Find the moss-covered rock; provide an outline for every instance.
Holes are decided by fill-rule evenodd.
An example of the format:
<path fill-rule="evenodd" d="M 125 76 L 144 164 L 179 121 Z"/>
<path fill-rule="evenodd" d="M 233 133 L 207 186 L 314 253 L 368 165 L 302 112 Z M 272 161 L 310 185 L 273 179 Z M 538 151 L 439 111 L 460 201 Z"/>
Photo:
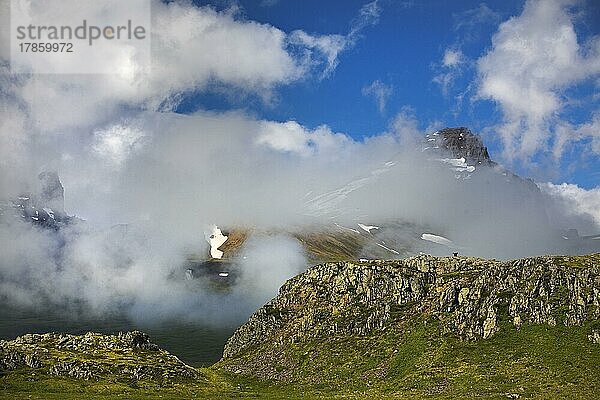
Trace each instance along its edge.
<path fill-rule="evenodd" d="M 140 381 L 144 380 L 164 384 L 201 379 L 201 374 L 195 369 L 185 364 L 175 356 L 161 349 L 155 344 L 151 343 L 147 334 L 136 331 L 112 335 L 104 335 L 91 332 L 81 336 L 57 333 L 37 334 L 27 334 L 10 341 L 0 340 L 0 372 L 12 371 L 21 368 L 33 368 L 42 374 L 88 380 L 113 379 Z"/>
<path fill-rule="evenodd" d="M 329 340 L 356 340 L 384 335 L 388 332 L 400 332 L 422 322 L 436 325 L 441 334 L 448 334 L 460 341 L 474 341 L 491 338 L 508 325 L 517 330 L 525 324 L 572 327 L 599 320 L 600 314 L 600 254 L 575 257 L 545 256 L 505 262 L 465 257 L 446 257 L 417 256 L 406 260 L 328 263 L 313 267 L 283 285 L 278 296 L 255 313 L 248 322 L 239 328 L 225 346 L 224 357 L 219 365 L 230 371 L 265 378 L 284 380 L 299 378 L 294 371 L 302 363 L 301 357 L 289 349 L 309 343 L 316 348 Z M 318 371 L 309 371 L 307 375 L 318 376 Z"/>

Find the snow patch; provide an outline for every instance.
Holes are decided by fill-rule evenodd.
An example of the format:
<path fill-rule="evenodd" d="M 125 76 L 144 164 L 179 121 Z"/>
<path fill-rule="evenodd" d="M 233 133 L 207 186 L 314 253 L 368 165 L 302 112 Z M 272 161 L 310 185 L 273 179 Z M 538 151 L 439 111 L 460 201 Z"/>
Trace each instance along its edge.
<path fill-rule="evenodd" d="M 442 236 L 432 234 L 428 233 L 424 233 L 421 235 L 421 239 L 427 241 L 435 243 L 446 246 L 453 246 L 454 244 L 452 241 Z"/>
<path fill-rule="evenodd" d="M 471 166 L 466 163 L 466 159 L 463 157 L 459 158 L 447 158 L 439 159 L 439 161 L 450 165 L 454 171 L 461 172 L 474 172 L 476 167 L 472 166 Z"/>
<path fill-rule="evenodd" d="M 388 247 L 387 247 L 384 245 L 380 243 L 376 243 L 377 246 L 378 244 L 378 246 L 383 248 L 395 254 L 399 255 L 400 253 L 397 251 Z"/>
<path fill-rule="evenodd" d="M 52 209 L 48 208 L 43 208 L 44 211 L 53 219 L 55 219 L 54 213 Z"/>
<path fill-rule="evenodd" d="M 370 231 L 374 229 L 381 229 L 377 226 L 366 225 L 359 223 L 358 222 L 358 226 L 362 229 L 369 233 L 371 233 Z"/>
<path fill-rule="evenodd" d="M 210 253 L 211 257 L 217 259 L 221 259 L 224 253 L 217 249 L 228 240 L 228 236 L 223 235 L 221 230 L 214 224 L 211 228 L 209 233 L 205 233 L 205 237 L 210 246 Z"/>
<path fill-rule="evenodd" d="M 359 231 L 355 229 L 342 226 L 337 223 L 334 223 L 338 228 L 351 231 L 358 234 L 360 233 Z"/>

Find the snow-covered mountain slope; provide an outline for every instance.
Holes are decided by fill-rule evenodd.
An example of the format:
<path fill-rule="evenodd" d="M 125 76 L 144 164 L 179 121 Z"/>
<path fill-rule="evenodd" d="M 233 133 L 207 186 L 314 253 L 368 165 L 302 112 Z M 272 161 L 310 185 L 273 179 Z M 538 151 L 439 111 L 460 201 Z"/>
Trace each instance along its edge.
<path fill-rule="evenodd" d="M 422 253 L 439 255 L 464 254 L 477 254 L 473 249 L 490 249 L 485 256 L 502 257 L 504 251 L 511 256 L 541 254 L 545 252 L 576 253 L 600 250 L 600 240 L 584 240 L 575 235 L 565 236 L 564 231 L 570 227 L 553 226 L 545 204 L 546 199 L 533 181 L 521 178 L 492 160 L 481 138 L 465 127 L 442 129 L 425 136 L 420 147 L 426 161 L 412 169 L 398 159 L 391 159 L 338 188 L 321 193 L 311 193 L 307 196 L 304 213 L 322 222 L 305 227 L 290 229 L 286 232 L 302 243 L 311 261 L 324 262 L 345 259 L 401 258 Z M 372 204 L 369 209 L 361 209 L 357 198 L 380 198 L 379 194 L 397 175 L 418 174 L 417 168 L 425 168 L 433 170 L 426 176 L 447 175 L 446 181 L 455 182 L 448 191 L 448 209 L 436 210 L 435 215 L 441 215 L 440 222 L 395 218 L 377 214 L 377 204 Z M 528 218 L 537 220 L 538 226 L 519 225 Z M 496 215 L 497 210 L 510 211 L 508 215 Z M 423 199 L 425 207 L 429 197 L 424 192 Z M 542 241 L 553 243 L 544 249 Z M 437 208 L 444 201 L 436 199 Z M 235 227 L 228 227 L 229 232 L 236 231 Z M 226 250 L 223 257 L 228 257 Z"/>
<path fill-rule="evenodd" d="M 71 221 L 73 217 L 68 216 L 64 209 L 64 188 L 57 173 L 52 171 L 44 171 L 38 175 L 38 182 L 37 186 L 27 193 L 23 193 L 13 198 L 5 199 L 0 199 L 0 222 L 18 219 L 29 222 L 35 225 L 54 229 L 58 229 Z"/>
<path fill-rule="evenodd" d="M 330 185 L 320 193 L 316 190 L 306 194 L 303 208 L 298 210 L 308 223 L 269 228 L 254 226 L 222 226 L 220 221 L 208 221 L 216 224 L 205 232 L 198 232 L 198 248 L 191 250 L 186 264 L 182 266 L 182 275 L 194 276 L 198 267 L 210 266 L 218 274 L 228 273 L 229 266 L 242 258 L 248 238 L 284 235 L 300 244 L 309 263 L 349 260 L 402 258 L 423 253 L 443 256 L 455 253 L 499 258 L 524 256 L 548 253 L 580 253 L 600 250 L 600 240 L 595 236 L 568 232 L 569 226 L 553 226 L 549 218 L 544 196 L 534 182 L 517 176 L 492 160 L 480 137 L 465 128 L 446 128 L 425 136 L 415 152 L 421 156 L 413 158 L 399 155 L 357 171 L 356 177 L 337 187 Z M 73 219 L 64 212 L 64 189 L 56 172 L 45 172 L 39 175 L 39 187 L 29 193 L 0 202 L 0 219 L 17 219 L 48 228 L 59 229 Z M 522 223 L 533 218 L 538 225 Z M 393 209 L 395 215 L 385 214 Z M 205 239 L 210 246 L 203 245 Z"/>

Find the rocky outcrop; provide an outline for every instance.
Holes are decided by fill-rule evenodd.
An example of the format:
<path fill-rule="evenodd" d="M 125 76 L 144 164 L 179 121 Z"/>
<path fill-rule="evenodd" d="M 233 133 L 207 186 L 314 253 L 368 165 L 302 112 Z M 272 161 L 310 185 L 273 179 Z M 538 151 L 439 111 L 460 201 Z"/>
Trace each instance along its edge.
<path fill-rule="evenodd" d="M 57 230 L 64 226 L 74 222 L 78 222 L 78 218 L 68 215 L 64 209 L 64 188 L 57 173 L 52 171 L 44 171 L 38 175 L 38 180 L 34 188 L 10 199 L 4 199 L 0 198 L 0 223 L 5 222 L 10 223 L 15 222 L 15 220 L 27 222 L 37 226 Z"/>
<path fill-rule="evenodd" d="M 64 214 L 64 188 L 56 171 L 44 171 L 38 175 L 39 183 L 40 186 L 38 195 L 39 203 L 44 204 L 45 207 L 52 209 L 56 213 Z"/>
<path fill-rule="evenodd" d="M 182 362 L 176 357 L 161 349 L 150 341 L 149 336 L 142 332 L 135 331 L 112 335 L 90 333 L 80 336 L 54 333 L 40 334 L 27 334 L 10 341 L 0 341 L 0 371 L 10 371 L 28 367 L 33 368 L 43 374 L 87 380 L 97 380 L 107 377 L 113 377 L 129 380 L 146 380 L 163 384 L 200 379 L 198 371 Z"/>
<path fill-rule="evenodd" d="M 473 134 L 467 127 L 458 127 L 456 128 L 445 128 L 432 134 L 427 135 L 427 140 L 430 147 L 432 146 L 441 150 L 450 152 L 454 158 L 463 158 L 469 163 L 492 165 L 492 163 L 487 149 L 484 145 L 479 135 Z"/>
<path fill-rule="evenodd" d="M 246 350 L 314 340 L 334 335 L 363 336 L 386 330 L 410 319 L 438 320 L 444 331 L 465 340 L 487 339 L 500 329 L 499 319 L 509 320 L 518 329 L 525 323 L 570 326 L 583 324 L 587 321 L 600 319 L 600 254 L 576 257 L 545 256 L 504 262 L 465 257 L 438 258 L 430 256 L 420 256 L 396 261 L 343 262 L 318 265 L 291 279 L 283 285 L 278 296 L 255 313 L 244 325 L 239 328 L 225 346 L 224 359 L 237 357 Z"/>

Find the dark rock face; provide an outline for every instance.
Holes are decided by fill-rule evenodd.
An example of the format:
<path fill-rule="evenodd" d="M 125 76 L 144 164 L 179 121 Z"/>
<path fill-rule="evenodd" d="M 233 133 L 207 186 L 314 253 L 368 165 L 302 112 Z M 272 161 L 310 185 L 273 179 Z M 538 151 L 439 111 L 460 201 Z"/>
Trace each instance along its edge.
<path fill-rule="evenodd" d="M 148 350 L 154 350 L 154 351 L 158 350 L 158 346 L 150 342 L 150 337 L 145 333 L 138 331 L 134 331 L 132 332 L 128 332 L 124 334 L 120 334 L 119 337 L 126 342 L 130 342 L 130 347 L 133 348 Z"/>
<path fill-rule="evenodd" d="M 479 135 L 473 134 L 467 127 L 459 127 L 457 128 L 445 128 L 433 134 L 428 135 L 428 139 L 436 139 L 432 140 L 439 148 L 450 152 L 454 158 L 464 158 L 468 163 L 485 164 L 492 164 L 487 148 L 484 145 Z"/>
<path fill-rule="evenodd" d="M 40 186 L 38 197 L 39 197 L 39 203 L 44 205 L 44 207 L 52 209 L 56 213 L 64 213 L 64 188 L 57 173 L 53 171 L 45 171 L 38 175 Z"/>
<path fill-rule="evenodd" d="M 463 340 L 478 340 L 490 337 L 498 331 L 500 314 L 509 319 L 518 329 L 523 323 L 573 326 L 600 319 L 600 254 L 576 257 L 540 257 L 504 262 L 464 257 L 439 258 L 428 256 L 419 256 L 404 260 L 355 263 L 350 262 L 330 263 L 316 266 L 286 282 L 277 297 L 256 312 L 228 341 L 224 350 L 224 359 L 234 359 L 250 348 L 255 355 L 289 343 L 304 342 L 336 335 L 348 337 L 370 335 L 411 318 L 433 319 L 440 322 L 445 332 L 456 335 Z M 254 355 L 243 356 L 245 365 L 235 365 L 234 370 L 244 370 L 252 364 Z"/>
<path fill-rule="evenodd" d="M 35 225 L 56 230 L 65 225 L 78 219 L 77 218 L 67 215 L 64 209 L 64 188 L 57 173 L 52 171 L 50 172 L 43 172 L 38 175 L 38 188 L 31 193 L 23 193 L 16 198 L 8 199 L 0 199 L 0 223 L 4 219 L 8 219 L 25 221 Z"/>

